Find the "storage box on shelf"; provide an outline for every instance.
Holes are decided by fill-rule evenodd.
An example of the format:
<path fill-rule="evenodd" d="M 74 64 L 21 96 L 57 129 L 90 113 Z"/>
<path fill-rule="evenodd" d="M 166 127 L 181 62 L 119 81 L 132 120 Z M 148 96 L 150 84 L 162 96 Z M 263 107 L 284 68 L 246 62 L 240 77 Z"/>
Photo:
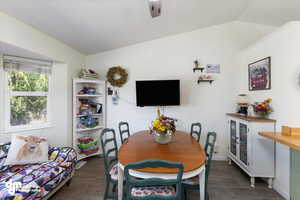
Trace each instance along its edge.
<path fill-rule="evenodd" d="M 94 80 L 82 79 L 74 78 L 73 81 L 73 146 L 76 150 L 78 154 L 78 161 L 88 157 L 97 155 L 101 154 L 100 139 L 100 134 L 102 129 L 106 127 L 106 81 Z"/>
<path fill-rule="evenodd" d="M 252 117 L 248 117 L 238 114 L 232 114 L 227 114 L 228 118 L 228 156 L 230 163 L 233 161 L 251 177 L 251 186 L 254 187 L 255 185 L 255 178 L 258 177 L 264 178 L 268 178 L 269 188 L 272 188 L 273 183 L 273 179 L 275 176 L 275 146 L 273 142 L 263 137 L 257 133 L 265 131 L 271 132 L 275 132 L 275 125 L 276 121 L 271 119 L 265 119 Z"/>

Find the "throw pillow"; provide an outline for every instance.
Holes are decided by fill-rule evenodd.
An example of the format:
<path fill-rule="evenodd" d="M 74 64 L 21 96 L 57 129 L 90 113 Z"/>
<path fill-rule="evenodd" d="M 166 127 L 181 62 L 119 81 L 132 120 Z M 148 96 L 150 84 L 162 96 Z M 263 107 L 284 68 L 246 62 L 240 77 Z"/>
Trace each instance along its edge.
<path fill-rule="evenodd" d="M 24 165 L 29 164 L 40 163 L 48 161 L 48 143 L 46 139 L 44 138 L 39 137 L 35 136 L 31 136 L 13 135 L 12 137 L 11 144 L 5 163 L 5 165 Z"/>

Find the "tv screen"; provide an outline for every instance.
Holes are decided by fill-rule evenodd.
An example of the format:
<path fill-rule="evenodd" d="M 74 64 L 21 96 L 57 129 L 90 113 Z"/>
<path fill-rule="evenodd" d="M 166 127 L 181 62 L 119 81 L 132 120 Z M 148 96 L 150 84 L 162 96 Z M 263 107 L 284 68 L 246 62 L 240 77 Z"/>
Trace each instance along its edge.
<path fill-rule="evenodd" d="M 180 81 L 178 80 L 153 80 L 149 81 L 136 81 L 136 96 L 137 106 L 141 107 L 146 106 L 173 106 L 180 105 Z"/>

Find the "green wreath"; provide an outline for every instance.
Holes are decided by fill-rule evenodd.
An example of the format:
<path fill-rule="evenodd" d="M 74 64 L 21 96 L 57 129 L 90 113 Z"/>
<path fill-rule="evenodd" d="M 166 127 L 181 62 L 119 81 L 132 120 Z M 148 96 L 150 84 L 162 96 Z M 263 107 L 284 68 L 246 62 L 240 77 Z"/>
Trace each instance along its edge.
<path fill-rule="evenodd" d="M 126 70 L 119 66 L 115 67 L 111 67 L 107 73 L 106 78 L 107 76 L 107 80 L 112 86 L 121 87 L 127 82 L 128 76 L 128 72 L 127 74 Z"/>

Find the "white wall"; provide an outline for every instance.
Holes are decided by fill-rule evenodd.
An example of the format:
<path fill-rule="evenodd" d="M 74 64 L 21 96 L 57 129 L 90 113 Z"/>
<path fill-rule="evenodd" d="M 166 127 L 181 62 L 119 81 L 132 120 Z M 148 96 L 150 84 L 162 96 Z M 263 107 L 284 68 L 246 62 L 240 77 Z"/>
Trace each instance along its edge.
<path fill-rule="evenodd" d="M 218 159 L 224 158 L 226 150 L 225 141 L 225 112 L 232 112 L 234 108 L 234 104 L 233 100 L 235 95 L 232 90 L 235 73 L 233 62 L 238 51 L 243 47 L 273 30 L 273 28 L 253 24 L 237 22 L 230 23 L 211 27 L 191 32 L 146 42 L 94 55 L 88 56 L 86 60 L 87 66 L 98 70 L 104 79 L 109 67 L 120 65 L 127 69 L 129 74 L 129 78 L 128 83 L 118 90 L 121 98 L 118 106 L 112 105 L 111 97 L 108 98 L 108 126 L 117 129 L 117 123 L 123 120 L 130 122 L 132 132 L 140 130 L 148 129 L 151 121 L 156 118 L 155 108 L 151 107 L 137 108 L 135 101 L 135 81 L 147 79 L 181 79 L 181 101 L 182 105 L 179 107 L 169 107 L 165 109 L 165 114 L 179 119 L 178 129 L 182 130 L 189 131 L 191 122 L 200 121 L 203 125 L 203 135 L 202 140 L 203 142 L 207 131 L 216 131 L 218 134 Z M 194 59 L 199 59 L 205 64 L 221 64 L 221 73 L 212 85 L 205 83 L 197 84 L 197 78 L 200 72 L 192 73 L 193 63 Z"/>
<path fill-rule="evenodd" d="M 288 24 L 256 43 L 242 51 L 237 57 L 237 63 L 239 68 L 238 77 L 236 84 L 236 89 L 237 93 L 249 93 L 253 101 L 260 101 L 270 97 L 273 98 L 272 106 L 275 112 L 270 117 L 277 120 L 277 131 L 280 131 L 282 125 L 288 125 L 298 127 L 300 126 L 299 116 L 298 112 L 300 109 L 300 87 L 299 83 L 300 67 L 300 61 L 299 57 L 300 47 L 300 22 L 294 22 Z M 271 55 L 271 70 L 272 88 L 271 90 L 250 92 L 248 90 L 248 64 Z M 288 199 L 289 195 L 289 171 L 290 167 L 289 163 L 289 148 L 279 144 L 276 145 L 276 176 L 274 188 L 277 190 Z"/>
<path fill-rule="evenodd" d="M 0 41 L 26 50 L 49 58 L 55 61 L 59 61 L 65 64 L 58 64 L 54 67 L 53 76 L 53 95 L 52 104 L 53 102 L 52 111 L 52 128 L 41 131 L 33 131 L 38 132 L 48 137 L 52 145 L 61 146 L 70 145 L 72 136 L 72 118 L 71 91 L 72 93 L 71 78 L 77 74 L 78 69 L 82 67 L 85 62 L 85 56 L 62 43 L 28 25 L 25 24 L 5 14 L 0 12 L 0 25 L 1 29 L 0 34 Z M 3 101 L 3 71 L 0 69 L 0 102 L 4 102 Z M 0 106 L 0 121 L 3 121 L 3 103 L 1 108 Z M 3 134 L 3 125 L 0 124 L 0 134 Z M 0 137 L 4 139 L 4 136 Z"/>

